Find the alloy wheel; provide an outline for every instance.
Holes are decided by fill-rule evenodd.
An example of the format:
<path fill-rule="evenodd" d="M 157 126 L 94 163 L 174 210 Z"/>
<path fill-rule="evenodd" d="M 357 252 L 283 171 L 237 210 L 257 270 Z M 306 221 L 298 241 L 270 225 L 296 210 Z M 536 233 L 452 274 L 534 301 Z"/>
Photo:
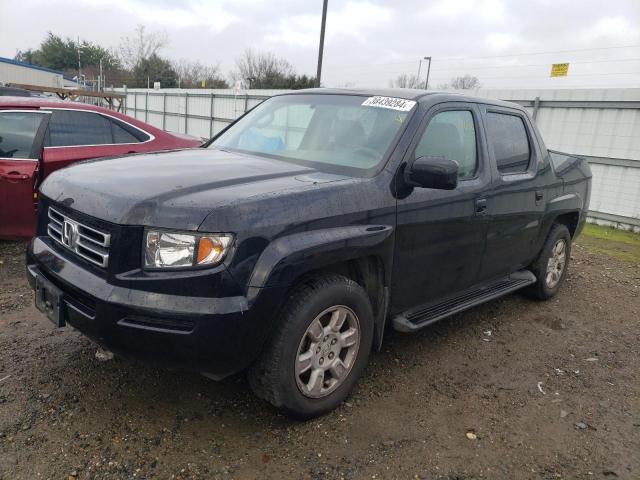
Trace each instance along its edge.
<path fill-rule="evenodd" d="M 298 348 L 295 364 L 295 373 L 297 386 L 303 395 L 312 398 L 320 398 L 330 394 L 342 384 L 349 374 L 356 360 L 360 343 L 361 331 L 358 317 L 351 309 L 343 305 L 337 305 L 329 308 L 320 313 L 310 324 L 302 338 Z"/>
<path fill-rule="evenodd" d="M 546 278 L 545 278 L 547 287 L 552 289 L 556 287 L 562 277 L 566 264 L 566 241 L 562 238 L 557 240 L 552 250 L 550 258 L 548 260 L 546 274 Z"/>

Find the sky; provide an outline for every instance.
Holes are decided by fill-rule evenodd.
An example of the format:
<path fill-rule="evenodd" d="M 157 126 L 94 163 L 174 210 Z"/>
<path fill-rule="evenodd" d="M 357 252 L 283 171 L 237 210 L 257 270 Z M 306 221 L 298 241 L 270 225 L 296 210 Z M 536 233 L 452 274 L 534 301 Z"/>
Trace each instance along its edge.
<path fill-rule="evenodd" d="M 455 76 L 470 74 L 478 77 L 483 88 L 553 88 L 640 87 L 640 0 L 329 0 L 322 79 L 323 86 L 385 87 L 400 74 L 417 74 L 421 57 L 432 57 L 429 87 L 439 87 Z M 144 24 L 148 30 L 166 32 L 168 44 L 161 54 L 172 59 L 186 59 L 219 66 L 224 74 L 234 68 L 236 58 L 247 48 L 269 51 L 290 61 L 298 72 L 315 75 L 323 0 L 18 0 L 0 0 L 0 56 L 12 58 L 17 51 L 37 47 L 48 31 L 64 36 L 89 40 L 105 47 L 117 47 L 122 37 L 132 35 L 137 24 Z M 562 78 L 550 78 L 551 63 L 570 63 L 569 76 Z M 419 76 L 425 81 L 427 61 L 423 61 Z"/>

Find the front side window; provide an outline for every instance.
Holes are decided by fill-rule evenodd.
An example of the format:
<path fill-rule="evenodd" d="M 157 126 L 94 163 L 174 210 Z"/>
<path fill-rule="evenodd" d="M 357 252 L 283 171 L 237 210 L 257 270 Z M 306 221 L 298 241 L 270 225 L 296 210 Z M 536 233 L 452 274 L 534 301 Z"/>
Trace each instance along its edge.
<path fill-rule="evenodd" d="M 64 110 L 54 110 L 49 123 L 49 131 L 47 141 L 47 146 L 67 146 L 98 145 L 109 144 L 113 143 L 112 138 L 111 124 L 108 119 L 100 115 L 91 112 Z"/>
<path fill-rule="evenodd" d="M 528 170 L 530 161 L 530 148 L 527 134 L 524 123 L 521 117 L 514 115 L 491 112 L 487 113 L 487 136 L 488 142 L 493 151 L 498 170 L 502 175 L 511 174 L 523 173 Z"/>
<path fill-rule="evenodd" d="M 449 160 L 455 160 L 459 165 L 458 178 L 463 179 L 473 178 L 477 170 L 477 147 L 475 126 L 472 111 L 465 110 L 453 111 L 438 112 L 430 121 L 415 150 L 415 158 L 426 156 L 442 157 Z"/>
<path fill-rule="evenodd" d="M 0 158 L 26 159 L 37 158 L 37 152 L 32 151 L 35 138 L 43 118 L 43 114 L 35 112 L 6 112 L 0 111 Z"/>
<path fill-rule="evenodd" d="M 275 158 L 328 171 L 336 170 L 355 175 L 368 175 L 378 168 L 416 102 L 400 100 L 396 103 L 365 104 L 369 97 L 347 95 L 307 94 L 278 96 L 265 101 L 219 136 L 209 147 L 248 153 Z"/>

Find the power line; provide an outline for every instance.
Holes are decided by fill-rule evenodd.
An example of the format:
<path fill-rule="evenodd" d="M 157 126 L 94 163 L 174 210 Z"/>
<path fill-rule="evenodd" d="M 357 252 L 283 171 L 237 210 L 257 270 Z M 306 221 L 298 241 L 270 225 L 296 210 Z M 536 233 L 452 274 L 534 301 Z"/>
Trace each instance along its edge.
<path fill-rule="evenodd" d="M 471 73 L 478 70 L 505 69 L 513 69 L 537 67 L 549 67 L 552 63 L 538 63 L 534 64 L 518 64 L 474 66 L 468 65 L 456 67 L 444 68 L 433 68 L 436 75 L 442 72 L 452 72 L 465 71 L 465 73 Z M 604 60 L 582 61 L 572 61 L 570 65 L 583 65 L 607 63 L 619 63 L 640 62 L 640 58 L 624 58 L 626 59 L 612 60 L 614 59 Z M 370 69 L 359 67 L 363 74 L 398 74 L 407 73 L 406 69 L 400 67 L 379 69 L 370 68 Z"/>
<path fill-rule="evenodd" d="M 640 70 L 635 72 L 616 72 L 594 73 L 583 73 L 571 74 L 570 77 L 593 76 L 620 75 L 640 75 Z M 482 76 L 481 80 L 485 79 L 500 78 L 510 79 L 521 78 L 532 78 L 532 74 L 526 74 L 528 75 L 512 76 Z M 350 74 L 350 78 L 357 78 L 367 76 L 371 76 L 371 72 L 367 72 L 363 71 L 358 73 Z M 436 70 L 436 78 L 445 78 L 445 76 L 439 74 L 440 70 Z M 393 71 L 397 73 L 403 73 L 396 70 L 397 71 Z M 384 73 L 382 72 L 375 72 L 378 73 Z"/>
<path fill-rule="evenodd" d="M 503 58 L 517 56 L 530 56 L 547 54 L 566 53 L 589 51 L 594 51 L 629 48 L 638 48 L 640 45 L 625 45 L 623 46 L 595 47 L 589 48 L 575 49 L 535 52 L 497 55 L 473 57 L 452 57 L 437 59 L 439 61 L 449 61 L 471 59 Z"/>
<path fill-rule="evenodd" d="M 597 47 L 579 49 L 561 50 L 537 52 L 530 52 L 510 54 L 483 56 L 455 57 L 432 57 L 435 62 L 449 61 L 470 60 L 494 58 L 503 58 L 523 56 L 528 56 L 548 54 L 565 53 L 592 51 L 597 51 L 630 48 L 640 48 L 640 45 L 625 45 L 621 46 Z M 332 65 L 332 67 L 343 68 L 347 68 L 363 66 L 374 66 L 378 65 L 382 66 L 391 65 L 415 64 L 416 59 L 404 61 L 363 64 L 358 64 Z"/>
<path fill-rule="evenodd" d="M 607 72 L 605 73 L 597 73 L 575 74 L 569 75 L 565 78 L 582 77 L 602 76 L 621 75 L 636 75 L 640 76 L 640 72 Z M 502 76 L 494 76 L 482 77 L 482 79 L 513 79 L 532 78 L 532 75 L 523 75 L 519 76 L 512 76 L 508 77 Z M 541 77 L 544 78 L 552 78 L 550 77 Z M 540 78 L 539 76 L 535 78 Z"/>
<path fill-rule="evenodd" d="M 550 63 L 538 63 L 536 64 L 516 64 L 484 66 L 470 66 L 442 69 L 438 68 L 438 72 L 447 71 L 454 71 L 463 69 L 476 70 L 482 70 L 498 68 L 510 68 L 533 67 L 543 66 L 546 67 L 550 66 Z M 580 61 L 574 61 L 568 62 L 572 65 L 577 64 L 583 65 L 585 64 L 602 63 L 629 62 L 640 61 L 640 58 L 628 58 L 626 59 L 622 59 L 616 60 L 612 59 L 604 60 Z"/>

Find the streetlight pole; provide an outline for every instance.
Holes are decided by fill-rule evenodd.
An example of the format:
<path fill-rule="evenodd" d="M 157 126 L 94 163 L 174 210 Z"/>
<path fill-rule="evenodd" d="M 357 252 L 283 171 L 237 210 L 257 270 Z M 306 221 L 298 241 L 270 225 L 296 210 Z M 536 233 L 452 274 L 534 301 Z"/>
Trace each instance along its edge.
<path fill-rule="evenodd" d="M 427 76 L 425 84 L 425 90 L 427 89 L 429 74 L 431 62 L 431 57 L 426 56 L 419 60 L 419 65 L 416 82 L 416 88 L 420 88 L 420 82 L 421 64 L 423 60 L 428 60 L 429 62 L 428 67 Z"/>
<path fill-rule="evenodd" d="M 425 57 L 425 59 L 428 59 L 429 63 L 428 62 L 428 67 L 425 84 L 425 90 L 429 89 L 428 88 L 428 85 L 430 69 L 431 65 L 432 57 L 428 56 L 430 57 Z"/>
<path fill-rule="evenodd" d="M 320 87 L 321 81 L 322 63 L 323 57 L 324 41 L 326 21 L 327 8 L 328 4 L 328 0 L 323 0 L 323 8 L 321 26 L 320 38 L 318 58 L 316 80 L 316 87 Z"/>
<path fill-rule="evenodd" d="M 415 86 L 419 86 L 420 81 L 421 65 L 423 59 L 420 59 L 419 62 L 419 66 L 417 74 L 417 85 Z M 424 58 L 426 58 L 425 56 Z"/>

